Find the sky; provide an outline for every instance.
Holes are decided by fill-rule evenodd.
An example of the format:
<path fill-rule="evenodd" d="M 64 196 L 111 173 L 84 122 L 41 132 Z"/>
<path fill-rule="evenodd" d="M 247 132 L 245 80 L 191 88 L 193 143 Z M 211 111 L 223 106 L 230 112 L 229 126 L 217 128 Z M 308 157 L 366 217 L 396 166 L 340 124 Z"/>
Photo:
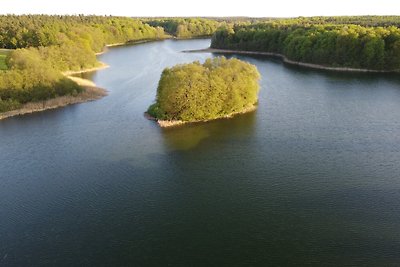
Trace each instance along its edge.
<path fill-rule="evenodd" d="M 66 0 L 62 1 L 52 0 L 0 0 L 0 14 L 87 14 L 125 16 L 220 16 L 274 17 L 320 16 L 347 15 L 400 15 L 400 0 L 334 0 L 330 1 L 318 0 L 275 0 L 271 1 L 265 0 L 200 0 L 196 1 L 168 0 L 139 0 L 135 1 L 129 0 Z"/>

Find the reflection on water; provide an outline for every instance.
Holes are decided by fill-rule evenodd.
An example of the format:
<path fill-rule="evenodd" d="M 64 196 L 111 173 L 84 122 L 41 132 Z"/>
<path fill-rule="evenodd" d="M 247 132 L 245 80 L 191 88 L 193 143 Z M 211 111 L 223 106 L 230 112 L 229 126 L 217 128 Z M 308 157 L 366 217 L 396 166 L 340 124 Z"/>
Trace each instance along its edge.
<path fill-rule="evenodd" d="M 214 138 L 229 138 L 229 136 L 243 136 L 250 139 L 255 125 L 256 111 L 245 114 L 242 114 L 229 119 L 222 119 L 206 122 L 188 124 L 175 127 L 167 128 L 162 128 L 162 137 L 168 150 L 187 150 L 192 149 L 201 144 L 201 142 L 211 136 Z"/>

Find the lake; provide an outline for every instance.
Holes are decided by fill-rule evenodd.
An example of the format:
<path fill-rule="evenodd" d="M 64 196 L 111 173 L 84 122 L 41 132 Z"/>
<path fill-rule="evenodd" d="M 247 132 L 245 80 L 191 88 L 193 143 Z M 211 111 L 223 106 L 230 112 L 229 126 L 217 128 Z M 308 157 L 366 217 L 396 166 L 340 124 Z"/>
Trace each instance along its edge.
<path fill-rule="evenodd" d="M 111 68 L 85 75 L 109 92 L 108 96 L 100 100 L 0 121 L 0 266 L 398 266 L 400 258 L 400 75 L 340 73 L 312 70 L 286 65 L 279 60 L 266 57 L 234 56 L 256 65 L 262 76 L 258 108 L 256 112 L 229 119 L 165 129 L 144 118 L 143 113 L 154 100 L 158 82 L 163 68 L 216 56 L 208 53 L 181 53 L 182 50 L 207 48 L 211 42 L 207 39 L 194 40 L 171 40 L 112 48 L 98 58 Z"/>

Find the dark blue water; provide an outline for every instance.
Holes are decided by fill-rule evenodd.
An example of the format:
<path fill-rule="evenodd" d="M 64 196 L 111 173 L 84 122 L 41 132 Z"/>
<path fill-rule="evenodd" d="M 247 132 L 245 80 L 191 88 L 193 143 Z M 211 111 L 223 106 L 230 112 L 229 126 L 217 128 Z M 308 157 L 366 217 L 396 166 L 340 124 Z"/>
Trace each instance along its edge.
<path fill-rule="evenodd" d="M 158 80 L 164 67 L 196 60 L 202 61 L 213 55 L 205 53 L 181 53 L 182 50 L 206 48 L 210 40 L 168 41 L 114 48 L 99 58 L 111 67 L 90 75 L 95 82 L 109 91 L 109 95 L 102 100 L 0 121 L 0 266 L 399 266 L 400 257 L 400 79 L 394 75 L 344 74 L 317 71 L 288 66 L 270 58 L 237 56 L 256 65 L 262 76 L 259 106 L 256 112 L 231 119 L 190 125 L 164 130 L 142 116 L 154 99 Z"/>

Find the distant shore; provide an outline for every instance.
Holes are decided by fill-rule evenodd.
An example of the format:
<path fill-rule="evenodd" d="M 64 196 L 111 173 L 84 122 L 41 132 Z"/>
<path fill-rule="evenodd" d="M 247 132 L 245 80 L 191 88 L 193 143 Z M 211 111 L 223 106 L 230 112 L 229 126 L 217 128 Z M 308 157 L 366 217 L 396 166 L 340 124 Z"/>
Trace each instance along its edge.
<path fill-rule="evenodd" d="M 316 64 L 296 61 L 291 60 L 282 54 L 270 52 L 249 51 L 237 50 L 220 49 L 212 48 L 206 48 L 204 49 L 191 50 L 187 50 L 181 51 L 187 53 L 195 53 L 199 52 L 213 53 L 237 54 L 252 55 L 261 55 L 281 58 L 284 63 L 315 69 L 334 71 L 343 72 L 354 72 L 375 73 L 394 73 L 398 71 L 375 70 L 371 69 L 354 68 L 344 67 L 333 67 Z"/>
<path fill-rule="evenodd" d="M 102 51 L 94 54 L 97 56 L 98 55 L 101 55 L 107 52 L 108 50 L 108 48 L 113 47 L 129 45 L 141 44 L 151 42 L 159 41 L 173 38 L 171 37 L 165 37 L 167 38 L 153 39 L 147 39 L 134 41 L 130 41 L 123 43 L 117 43 L 109 44 L 105 45 Z"/>
<path fill-rule="evenodd" d="M 166 128 L 173 127 L 185 124 L 199 123 L 212 121 L 222 119 L 228 119 L 240 114 L 243 114 L 255 111 L 257 107 L 257 105 L 253 105 L 249 107 L 248 107 L 243 110 L 239 112 L 234 112 L 224 116 L 213 119 L 203 120 L 192 121 L 172 120 L 159 120 L 146 112 L 145 111 L 144 115 L 148 120 L 156 121 L 161 128 Z"/>
<path fill-rule="evenodd" d="M 75 96 L 69 95 L 61 96 L 42 101 L 34 102 L 30 102 L 23 104 L 21 108 L 1 113 L 0 114 L 0 120 L 15 116 L 33 113 L 63 107 L 69 105 L 87 102 L 96 100 L 101 98 L 107 95 L 106 90 L 98 87 L 96 85 L 93 81 L 77 77 L 71 76 L 71 75 L 103 69 L 109 66 L 101 62 L 101 65 L 97 67 L 83 70 L 75 71 L 71 71 L 63 72 L 63 75 L 72 80 L 85 89 L 80 93 Z"/>

